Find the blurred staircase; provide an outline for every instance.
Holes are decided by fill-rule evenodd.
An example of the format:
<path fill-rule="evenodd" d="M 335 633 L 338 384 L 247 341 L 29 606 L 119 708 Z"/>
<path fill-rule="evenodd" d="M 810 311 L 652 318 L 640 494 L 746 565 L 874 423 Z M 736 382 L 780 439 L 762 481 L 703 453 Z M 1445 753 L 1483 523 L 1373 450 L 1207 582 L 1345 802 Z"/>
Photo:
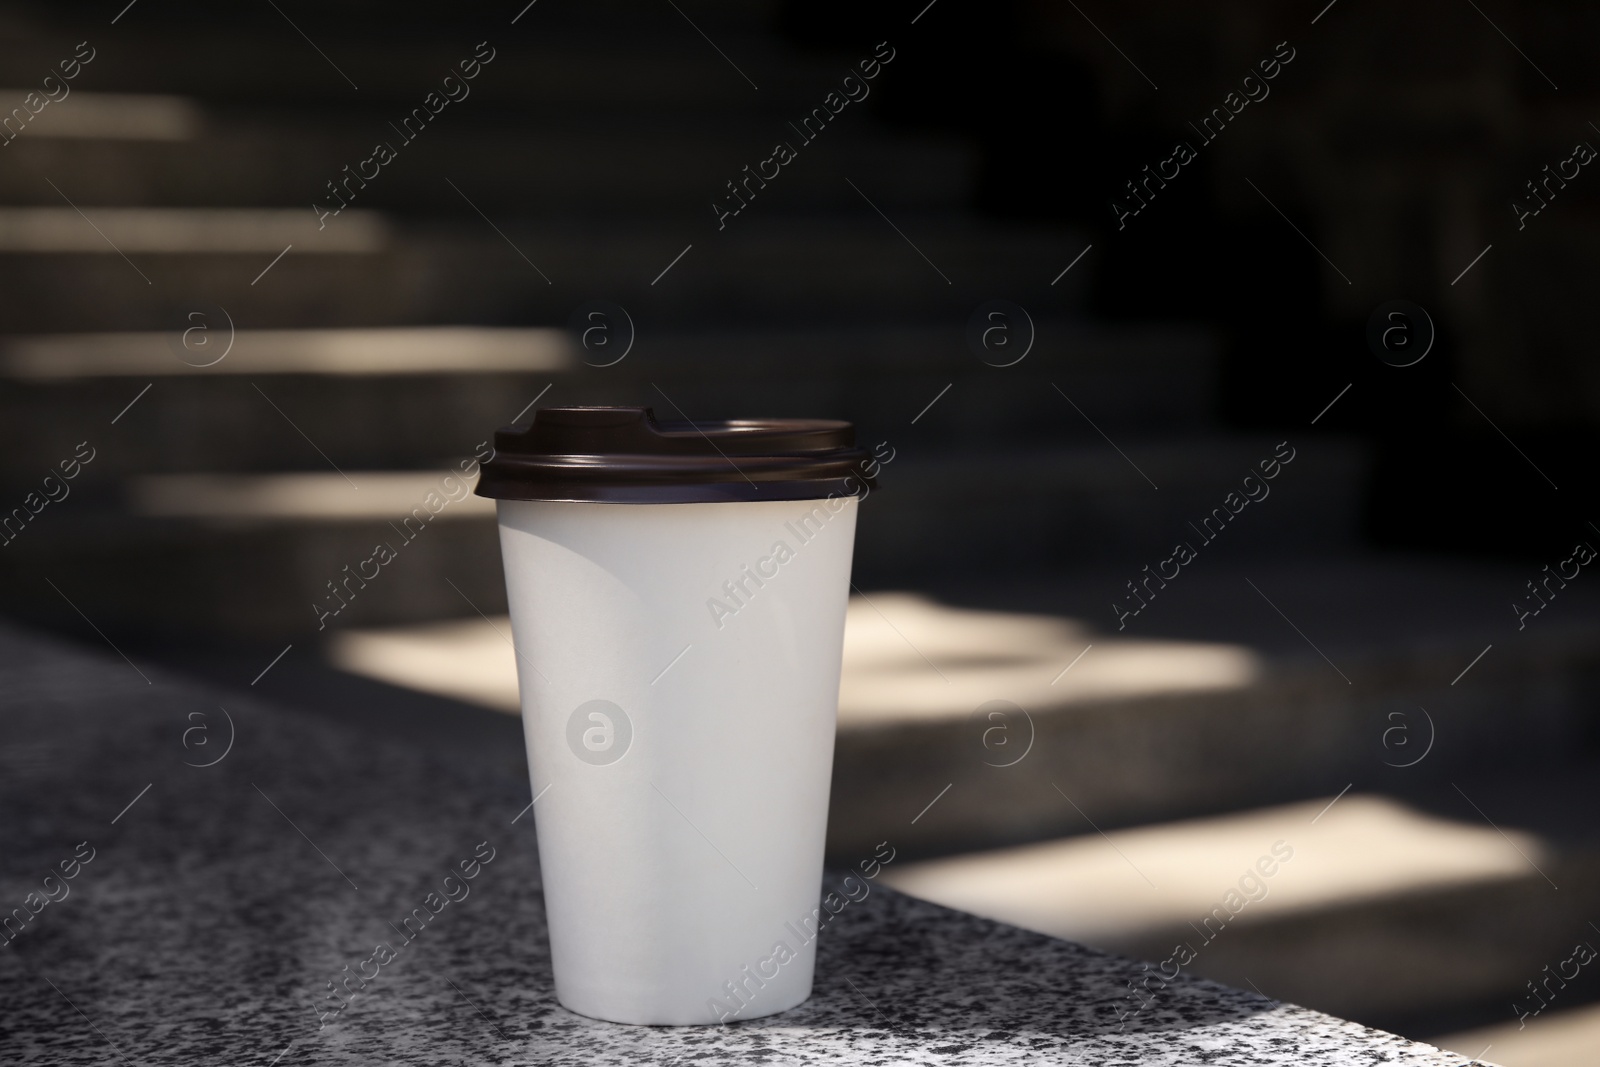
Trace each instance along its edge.
<path fill-rule="evenodd" d="M 0 69 L 46 72 L 88 37 L 96 51 L 63 100 L 49 105 L 6 147 L 0 193 L 0 414 L 14 430 L 0 485 L 17 502 L 82 440 L 97 450 L 64 503 L 51 505 L 5 546 L 10 611 L 71 626 L 78 614 L 46 577 L 106 631 L 276 640 L 315 629 L 309 602 L 409 509 L 362 497 L 363 474 L 409 472 L 418 492 L 533 403 L 647 403 L 665 418 L 803 414 L 847 417 L 893 451 L 895 467 L 860 545 L 858 580 L 878 582 L 985 568 L 997 559 L 1086 563 L 1157 520 L 1205 510 L 1269 442 L 1232 442 L 1212 424 L 1216 346 L 1201 327 L 1099 326 L 1082 318 L 1086 240 L 1065 230 L 981 220 L 966 209 L 977 161 L 966 144 L 882 130 L 864 104 L 849 105 L 722 230 L 709 206 L 746 165 L 764 159 L 876 44 L 842 55 L 800 54 L 776 42 L 760 5 L 550 4 L 487 19 L 407 9 L 335 2 L 293 26 L 270 7 L 221 15 L 196 6 L 135 7 L 110 28 L 87 8 L 13 7 L 0 27 Z M 504 607 L 493 529 L 483 507 L 452 509 L 429 546 L 407 552 L 404 575 L 355 605 L 339 625 L 415 622 Z M 1327 491 L 1279 514 L 1285 527 L 1332 539 L 1360 488 L 1360 454 L 1336 448 L 1319 475 Z M 1032 351 L 1015 367 L 986 366 L 965 339 L 974 309 L 999 296 L 1029 308 Z M 492 59 L 410 144 L 392 128 L 463 59 L 493 49 Z M 340 215 L 320 220 L 311 205 L 380 139 L 398 151 Z M 350 486 L 348 499 L 310 510 L 261 488 L 311 484 Z M 608 304 L 607 333 L 585 345 L 573 318 L 594 300 Z M 1099 434 L 1101 429 L 1172 484 L 1161 494 Z"/>

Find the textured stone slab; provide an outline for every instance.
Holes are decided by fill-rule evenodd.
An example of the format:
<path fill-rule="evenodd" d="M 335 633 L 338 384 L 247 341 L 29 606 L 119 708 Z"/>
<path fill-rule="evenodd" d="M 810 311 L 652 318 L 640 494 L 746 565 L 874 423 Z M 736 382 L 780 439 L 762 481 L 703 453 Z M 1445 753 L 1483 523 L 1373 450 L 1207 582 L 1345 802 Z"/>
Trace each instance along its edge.
<path fill-rule="evenodd" d="M 677 1064 L 767 1063 L 1455 1065 L 1460 1058 L 1347 1022 L 1184 976 L 1165 984 L 1143 965 L 917 901 L 880 887 L 842 911 L 821 935 L 815 996 L 779 1017 L 700 1028 L 640 1028 L 601 1023 L 565 1012 L 553 998 L 535 850 L 525 781 L 499 778 L 272 708 L 238 691 L 206 687 L 6 630 L 0 633 L 0 692 L 6 693 L 0 788 L 0 905 L 9 910 L 48 888 L 53 895 L 0 952 L 0 1060 L 9 1064 Z M 492 854 L 464 889 L 407 942 L 395 928 L 463 860 Z M 370 957 L 381 942 L 395 955 L 348 1005 L 330 1016 L 325 985 Z M 92 852 L 69 882 L 45 881 L 48 868 Z M 1149 1000 L 1131 995 L 1130 983 L 1146 980 Z"/>

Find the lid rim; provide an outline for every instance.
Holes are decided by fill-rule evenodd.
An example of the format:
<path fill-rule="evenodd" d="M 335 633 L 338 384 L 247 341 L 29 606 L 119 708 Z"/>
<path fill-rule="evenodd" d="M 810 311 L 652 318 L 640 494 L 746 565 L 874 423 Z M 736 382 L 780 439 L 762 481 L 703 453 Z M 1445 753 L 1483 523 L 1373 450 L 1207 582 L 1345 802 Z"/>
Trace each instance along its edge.
<path fill-rule="evenodd" d="M 498 501 L 525 502 L 645 504 L 739 502 L 757 503 L 854 498 L 864 499 L 872 489 L 864 480 L 856 484 L 854 475 L 841 478 L 784 481 L 766 483 L 766 492 L 740 481 L 719 483 L 683 484 L 628 484 L 576 486 L 568 485 L 525 485 L 513 487 L 494 487 L 497 491 L 480 494 Z"/>
<path fill-rule="evenodd" d="M 867 470 L 872 458 L 854 443 L 854 427 L 843 420 L 771 418 L 659 423 L 649 407 L 562 407 L 540 409 L 528 426 L 510 426 L 495 433 L 496 453 L 483 463 L 475 494 L 494 499 L 644 503 L 785 500 L 867 495 L 877 485 Z"/>

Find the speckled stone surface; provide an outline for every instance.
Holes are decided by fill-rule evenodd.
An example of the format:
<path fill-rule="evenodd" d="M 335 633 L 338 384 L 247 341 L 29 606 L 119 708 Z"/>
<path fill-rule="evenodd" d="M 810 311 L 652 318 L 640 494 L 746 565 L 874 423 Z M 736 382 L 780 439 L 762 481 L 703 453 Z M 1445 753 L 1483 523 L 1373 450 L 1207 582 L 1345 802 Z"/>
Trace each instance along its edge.
<path fill-rule="evenodd" d="M 1133 1015 L 1128 983 L 1145 973 L 1139 964 L 910 899 L 880 887 L 844 910 L 821 936 L 813 999 L 786 1014 L 723 1026 L 648 1029 L 597 1022 L 564 1011 L 553 996 L 531 818 L 512 823 L 529 801 L 526 781 L 501 780 L 250 700 L 246 682 L 226 693 L 145 668 L 150 685 L 127 662 L 0 629 L 0 915 L 19 907 L 32 917 L 0 953 L 0 1064 L 511 1065 L 747 1064 L 1456 1065 L 1460 1058 L 1380 1032 L 1184 976 Z M 326 984 L 371 956 L 376 943 L 400 944 L 393 926 L 485 841 L 495 858 L 324 1027 Z M 37 911 L 47 875 L 76 851 L 94 856 Z"/>

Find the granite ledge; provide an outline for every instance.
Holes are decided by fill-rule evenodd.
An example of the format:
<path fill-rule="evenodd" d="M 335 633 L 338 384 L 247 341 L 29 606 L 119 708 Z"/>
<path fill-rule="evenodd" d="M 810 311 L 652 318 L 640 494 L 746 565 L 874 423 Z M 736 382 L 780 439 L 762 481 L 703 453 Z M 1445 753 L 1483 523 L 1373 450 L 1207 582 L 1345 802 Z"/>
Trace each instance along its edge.
<path fill-rule="evenodd" d="M 531 820 L 514 821 L 528 799 L 526 780 L 504 781 L 253 700 L 241 690 L 228 691 L 148 670 L 147 684 L 121 659 L 0 628 L 0 687 L 9 705 L 0 769 L 0 911 L 22 905 L 46 872 L 87 840 L 94 851 L 63 899 L 46 905 L 0 953 L 0 1062 L 23 1065 L 156 1064 L 496 1065 L 931 1064 L 952 1065 L 1330 1065 L 1458 1067 L 1461 1057 L 1251 993 L 1184 976 L 1162 987 L 1141 1011 L 1130 990 L 1147 966 L 916 900 L 877 885 L 820 935 L 815 994 L 802 1006 L 777 1016 L 710 1027 L 629 1027 L 589 1020 L 561 1009 L 553 997 Z M 325 1028 L 318 1021 L 325 984 L 393 934 L 391 926 L 482 840 L 496 851 L 468 898 L 450 906 Z M 205 724 L 206 740 L 184 731 Z"/>

